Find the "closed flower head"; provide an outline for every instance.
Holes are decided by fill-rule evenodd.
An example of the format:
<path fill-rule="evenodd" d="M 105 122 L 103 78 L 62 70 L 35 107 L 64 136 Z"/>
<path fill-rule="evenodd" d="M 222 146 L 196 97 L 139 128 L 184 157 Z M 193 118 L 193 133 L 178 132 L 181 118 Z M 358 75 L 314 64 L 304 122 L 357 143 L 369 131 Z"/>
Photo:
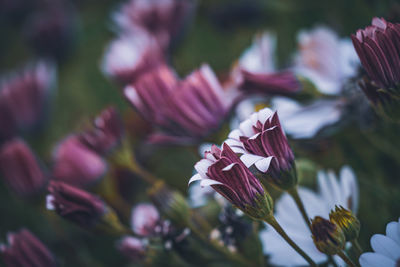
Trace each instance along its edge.
<path fill-rule="evenodd" d="M 95 226 L 107 212 L 107 208 L 104 202 L 96 196 L 78 188 L 66 184 L 61 182 L 51 181 L 48 189 L 50 193 L 47 197 L 47 207 L 49 210 L 53 210 L 59 215 L 64 218 L 77 224 L 82 227 L 87 228 Z"/>
<path fill-rule="evenodd" d="M 334 255 L 340 252 L 344 248 L 345 242 L 345 237 L 343 232 L 339 226 L 334 223 L 319 216 L 317 216 L 312 221 L 311 230 L 314 243 L 319 251 L 326 254 L 330 255 Z"/>
<path fill-rule="evenodd" d="M 71 135 L 61 142 L 54 151 L 53 156 L 54 164 L 52 174 L 54 179 L 62 181 L 66 183 L 81 187 L 83 187 L 92 184 L 103 176 L 107 169 L 106 163 L 102 157 L 81 141 L 79 136 Z"/>
<path fill-rule="evenodd" d="M 224 142 L 222 150 L 214 145 L 211 150 L 205 153 L 205 158 L 199 161 L 194 167 L 198 173 L 190 179 L 189 184 L 200 179 L 201 186 L 210 186 L 216 191 L 224 197 L 236 207 L 240 209 L 248 215 L 256 219 L 263 219 L 272 214 L 273 207 L 272 200 L 261 184 L 257 179 L 240 160 L 233 150 Z"/>
<path fill-rule="evenodd" d="M 288 143 L 287 139 L 279 121 L 278 114 L 272 111 L 268 108 L 264 108 L 258 112 L 251 115 L 250 118 L 242 122 L 238 129 L 234 130 L 229 134 L 227 142 L 232 148 L 234 152 L 242 154 L 241 159 L 246 166 L 251 168 L 253 165 L 258 176 L 264 177 L 275 186 L 281 189 L 286 190 L 293 187 L 297 182 L 297 178 L 295 168 L 294 155 Z"/>
<path fill-rule="evenodd" d="M 160 228 L 161 221 L 160 219 L 160 215 L 158 211 L 154 205 L 147 203 L 142 203 L 137 205 L 136 205 L 132 211 L 131 218 L 131 223 L 133 231 L 137 234 L 141 236 L 150 236 L 156 233 Z"/>
<path fill-rule="evenodd" d="M 4 144 L 0 150 L 0 170 L 3 175 L 3 177 L 11 189 L 20 195 L 27 196 L 37 193 L 44 188 L 47 182 L 47 177 L 34 154 L 27 144 L 22 139 L 14 139 Z"/>
<path fill-rule="evenodd" d="M 380 88 L 385 89 L 396 89 L 400 81 L 400 24 L 387 22 L 385 19 L 375 17 L 372 21 L 372 25 L 362 29 L 358 30 L 356 34 L 352 36 L 352 41 L 362 64 L 371 80 Z"/>
<path fill-rule="evenodd" d="M 15 233 L 9 233 L 7 237 L 8 237 L 8 245 L 0 244 L 0 255 L 6 267 L 28 266 L 37 267 L 53 267 L 57 266 L 56 260 L 52 254 L 46 246 L 36 237 L 27 229 L 23 229 Z"/>
<path fill-rule="evenodd" d="M 357 218 L 351 211 L 346 209 L 341 206 L 337 206 L 334 208 L 336 209 L 331 211 L 329 215 L 330 221 L 334 223 L 341 228 L 346 238 L 346 241 L 351 241 L 358 238 L 359 233 L 360 229 L 360 222 Z"/>
<path fill-rule="evenodd" d="M 93 150 L 101 154 L 105 154 L 117 146 L 121 141 L 123 134 L 123 123 L 117 111 L 114 107 L 108 107 L 102 111 L 100 115 L 96 117 L 93 123 L 93 128 L 81 134 L 80 137 L 81 141 Z"/>

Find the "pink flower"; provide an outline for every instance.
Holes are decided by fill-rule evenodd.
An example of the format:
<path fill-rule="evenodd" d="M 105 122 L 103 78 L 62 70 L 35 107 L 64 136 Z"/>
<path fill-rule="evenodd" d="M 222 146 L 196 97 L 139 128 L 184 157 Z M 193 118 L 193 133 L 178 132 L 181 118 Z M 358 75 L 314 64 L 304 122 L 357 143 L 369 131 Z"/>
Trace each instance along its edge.
<path fill-rule="evenodd" d="M 105 155 L 114 148 L 120 143 L 123 136 L 123 123 L 117 111 L 114 107 L 108 107 L 101 112 L 99 116 L 96 117 L 93 123 L 93 128 L 86 131 L 82 133 L 79 137 L 82 143 L 86 145 L 91 149 L 95 151 L 101 155 Z"/>
<path fill-rule="evenodd" d="M 41 167 L 35 155 L 26 143 L 21 139 L 15 139 L 10 141 L 9 141 L 2 146 L 0 152 L 0 169 L 3 174 L 3 177 L 12 190 L 23 196 L 28 196 L 39 192 L 46 184 L 48 179 Z"/>
<path fill-rule="evenodd" d="M 117 249 L 125 256 L 130 259 L 134 261 L 139 261 L 144 259 L 146 255 L 147 248 L 145 242 L 142 240 L 134 237 L 128 236 L 124 236 L 117 244 Z"/>
<path fill-rule="evenodd" d="M 204 65 L 199 69 L 193 72 L 182 81 L 179 81 L 173 72 L 166 65 L 161 65 L 157 68 L 143 76 L 136 82 L 131 85 L 126 87 L 124 91 L 126 97 L 142 115 L 146 119 L 160 128 L 160 131 L 150 137 L 150 141 L 154 143 L 186 143 L 195 142 L 205 137 L 218 128 L 228 113 L 237 95 L 236 91 L 230 90 L 226 90 L 222 87 L 214 73 L 208 65 Z"/>
<path fill-rule="evenodd" d="M 51 87 L 53 83 L 55 70 L 52 66 L 44 62 L 39 62 L 34 65 L 29 66 L 26 69 L 6 78 L 0 83 L 0 138 L 8 138 L 17 134 L 17 130 L 29 130 L 38 125 L 39 120 L 43 117 Z"/>
<path fill-rule="evenodd" d="M 56 261 L 54 257 L 47 247 L 36 237 L 27 229 L 23 229 L 16 233 L 8 233 L 8 246 L 4 245 L 0 245 L 0 255 L 3 261 L 7 267 L 26 266 L 57 267 Z"/>
<path fill-rule="evenodd" d="M 71 135 L 61 142 L 54 151 L 53 156 L 54 164 L 52 174 L 54 179 L 62 181 L 75 186 L 83 187 L 93 183 L 102 177 L 105 173 L 107 169 L 107 165 L 103 158 L 80 141 L 79 136 Z"/>
<path fill-rule="evenodd" d="M 160 215 L 158 211 L 154 205 L 147 203 L 142 203 L 137 205 L 136 205 L 132 211 L 131 219 L 131 223 L 133 231 L 137 234 L 145 237 L 153 235 L 161 230 L 160 219 Z"/>
<path fill-rule="evenodd" d="M 367 27 L 363 30 L 358 30 L 356 34 L 351 36 L 353 43 L 362 64 L 372 81 L 374 81 L 378 87 L 387 89 L 396 87 L 400 82 L 400 24 L 387 22 L 382 18 L 375 17 L 372 21 L 372 25 Z"/>
<path fill-rule="evenodd" d="M 229 135 L 226 143 L 230 145 L 235 152 L 242 154 L 241 159 L 247 167 L 255 166 L 257 171 L 268 175 L 275 185 L 280 186 L 291 187 L 297 181 L 291 173 L 295 171 L 294 164 L 294 155 L 289 145 L 286 137 L 279 120 L 277 113 L 267 108 L 265 108 L 251 115 L 250 118 L 240 123 L 239 128 L 232 131 Z"/>
<path fill-rule="evenodd" d="M 50 193 L 47 197 L 47 209 L 51 210 L 55 210 L 56 213 L 62 217 L 75 223 L 83 227 L 91 227 L 98 223 L 107 211 L 107 208 L 104 202 L 96 196 L 78 188 L 66 184 L 62 182 L 55 181 L 51 181 L 48 189 Z"/>
<path fill-rule="evenodd" d="M 224 142 L 222 150 L 214 145 L 211 150 L 206 152 L 204 158 L 195 165 L 195 168 L 198 173 L 190 179 L 189 184 L 200 179 L 201 186 L 210 186 L 216 191 L 230 202 L 236 207 L 252 217 L 259 219 L 265 218 L 272 210 L 272 201 L 267 193 L 261 184 L 249 170 L 240 160 L 233 150 Z"/>
<path fill-rule="evenodd" d="M 162 47 L 167 48 L 172 40 L 179 32 L 183 25 L 183 22 L 188 18 L 194 6 L 194 2 L 190 0 L 180 1 L 182 0 L 130 0 L 124 4 L 119 11 L 113 14 L 113 19 L 118 28 L 125 33 L 131 33 L 135 35 L 139 32 L 146 32 L 154 37 Z"/>

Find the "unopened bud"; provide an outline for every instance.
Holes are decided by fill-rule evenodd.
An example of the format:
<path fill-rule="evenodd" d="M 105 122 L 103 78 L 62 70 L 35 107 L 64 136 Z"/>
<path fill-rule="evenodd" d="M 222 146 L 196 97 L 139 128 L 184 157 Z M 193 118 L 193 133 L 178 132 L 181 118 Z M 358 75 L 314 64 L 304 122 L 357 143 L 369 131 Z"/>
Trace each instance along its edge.
<path fill-rule="evenodd" d="M 344 248 L 345 242 L 345 237 L 343 231 L 335 224 L 321 217 L 317 216 L 312 221 L 311 227 L 312 237 L 315 245 L 320 252 L 330 255 L 334 255 L 340 252 Z"/>
<path fill-rule="evenodd" d="M 335 206 L 335 210 L 332 210 L 330 214 L 329 213 L 330 221 L 332 222 L 339 226 L 345 235 L 346 241 L 350 241 L 358 238 L 360 229 L 360 222 L 357 218 L 351 211 L 346 209 L 341 206 Z"/>

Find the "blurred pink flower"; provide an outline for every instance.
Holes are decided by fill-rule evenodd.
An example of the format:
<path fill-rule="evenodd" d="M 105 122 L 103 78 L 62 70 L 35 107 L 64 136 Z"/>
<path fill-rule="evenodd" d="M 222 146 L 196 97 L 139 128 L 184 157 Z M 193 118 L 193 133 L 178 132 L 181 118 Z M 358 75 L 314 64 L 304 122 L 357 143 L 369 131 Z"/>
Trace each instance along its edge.
<path fill-rule="evenodd" d="M 35 127 L 44 115 L 48 98 L 50 94 L 50 90 L 53 84 L 55 76 L 55 70 L 53 66 L 43 61 L 41 61 L 27 67 L 23 70 L 8 77 L 4 77 L 0 83 L 0 138 L 8 138 L 17 134 L 17 130 L 29 130 Z"/>
<path fill-rule="evenodd" d="M 103 58 L 102 66 L 101 67 L 103 72 L 108 76 L 124 85 L 134 81 L 139 77 L 149 71 L 163 60 L 163 56 L 161 50 L 156 42 L 146 34 L 140 33 L 133 36 L 125 34 L 114 40 L 110 44 L 107 48 Z"/>
<path fill-rule="evenodd" d="M 234 89 L 230 90 L 226 90 L 222 87 L 214 73 L 208 65 L 202 65 L 201 68 L 193 72 L 182 81 L 178 80 L 175 74 L 166 65 L 160 65 L 158 68 L 144 75 L 136 82 L 131 85 L 126 87 L 124 91 L 126 97 L 141 114 L 148 120 L 161 129 L 161 130 L 150 137 L 150 142 L 157 143 L 186 143 L 195 142 L 205 137 L 218 128 L 226 116 L 234 102 L 238 94 Z"/>
<path fill-rule="evenodd" d="M 23 196 L 29 196 L 39 192 L 40 190 L 44 188 L 48 180 L 46 175 L 42 169 L 35 155 L 26 143 L 21 139 L 15 139 L 7 142 L 1 147 L 0 154 L 0 169 L 3 175 L 3 177 L 12 190 Z"/>
<path fill-rule="evenodd" d="M 36 237 L 27 229 L 23 229 L 18 232 L 14 233 L 8 233 L 7 237 L 8 241 L 8 246 L 3 244 L 0 245 L 0 255 L 6 267 L 29 266 L 52 267 L 57 266 L 56 260 L 52 254 L 46 246 Z"/>
<path fill-rule="evenodd" d="M 120 143 L 123 136 L 123 124 L 122 120 L 117 111 L 114 107 L 110 106 L 102 111 L 95 119 L 93 123 L 93 127 L 79 135 L 80 141 L 86 145 L 91 149 L 95 151 L 101 155 L 105 155 L 113 149 Z"/>
<path fill-rule="evenodd" d="M 124 236 L 117 244 L 117 248 L 121 253 L 122 254 L 128 258 L 134 261 L 139 261 L 144 259 L 145 258 L 147 249 L 144 241 L 138 238 L 130 236 Z"/>
<path fill-rule="evenodd" d="M 143 203 L 136 205 L 132 211 L 131 218 L 131 225 L 134 232 L 139 235 L 146 237 L 151 236 L 159 232 L 161 226 L 160 225 L 161 221 L 160 220 L 160 215 L 158 211 L 154 205 L 147 203 Z"/>
<path fill-rule="evenodd" d="M 103 158 L 80 141 L 79 136 L 71 135 L 58 144 L 53 153 L 53 160 L 54 162 L 52 174 L 53 178 L 78 187 L 83 187 L 93 183 L 102 177 L 105 173 L 107 169 L 107 165 Z"/>
<path fill-rule="evenodd" d="M 289 71 L 277 71 L 275 64 L 275 57 L 276 37 L 272 33 L 264 32 L 254 38 L 253 44 L 244 52 L 239 60 L 237 68 L 232 72 L 233 79 L 239 83 L 241 89 L 246 93 L 277 94 L 289 94 L 297 92 L 301 89 L 300 83 L 294 74 Z"/>

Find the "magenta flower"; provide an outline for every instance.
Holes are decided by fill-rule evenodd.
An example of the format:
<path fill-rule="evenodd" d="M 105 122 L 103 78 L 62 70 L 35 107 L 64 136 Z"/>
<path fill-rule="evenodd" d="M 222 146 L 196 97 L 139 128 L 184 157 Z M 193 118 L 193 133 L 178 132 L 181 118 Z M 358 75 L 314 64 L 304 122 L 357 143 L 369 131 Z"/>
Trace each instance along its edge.
<path fill-rule="evenodd" d="M 269 195 L 258 180 L 240 160 L 233 150 L 224 142 L 221 151 L 217 146 L 213 145 L 210 151 L 205 152 L 205 158 L 199 161 L 195 166 L 197 173 L 190 179 L 189 184 L 200 179 L 201 186 L 210 186 L 235 206 L 250 216 L 259 219 L 263 219 L 272 212 L 272 201 Z"/>
<path fill-rule="evenodd" d="M 194 6 L 194 2 L 190 0 L 129 0 L 123 5 L 119 11 L 113 14 L 113 19 L 118 28 L 124 32 L 135 35 L 141 32 L 146 32 L 154 37 L 162 47 L 167 48 L 172 40 L 179 32 L 183 25 L 184 21 L 188 18 Z"/>
<path fill-rule="evenodd" d="M 254 165 L 258 173 L 265 174 L 271 179 L 274 185 L 281 187 L 290 188 L 298 181 L 295 178 L 294 155 L 288 143 L 287 139 L 279 121 L 277 113 L 267 108 L 265 108 L 256 113 L 253 113 L 250 118 L 244 121 L 240 124 L 239 129 L 233 130 L 229 135 L 227 142 L 236 153 L 244 154 L 240 158 L 246 166 L 250 167 Z"/>
<path fill-rule="evenodd" d="M 114 107 L 108 107 L 102 111 L 100 115 L 96 117 L 93 123 L 93 128 L 82 133 L 80 136 L 80 141 L 101 155 L 105 155 L 114 148 L 120 143 L 123 136 L 123 124 L 122 120 L 117 111 Z"/>
<path fill-rule="evenodd" d="M 298 92 L 301 88 L 300 82 L 292 72 L 288 71 L 280 71 L 276 70 L 274 54 L 275 55 L 276 38 L 274 34 L 267 32 L 265 32 L 259 35 L 256 35 L 251 46 L 243 53 L 238 62 L 238 68 L 234 70 L 232 74 L 239 84 L 241 90 L 246 93 L 275 94 L 282 94 L 284 95 Z"/>
<path fill-rule="evenodd" d="M 394 89 L 399 85 L 400 81 L 400 24 L 398 23 L 394 24 L 386 21 L 382 18 L 375 17 L 372 21 L 372 25 L 367 27 L 363 30 L 358 30 L 356 34 L 351 36 L 354 46 L 362 64 L 371 80 L 380 88 L 387 89 Z"/>
<path fill-rule="evenodd" d="M 155 234 L 161 230 L 161 224 L 160 215 L 158 211 L 154 205 L 147 203 L 143 203 L 136 205 L 132 211 L 131 218 L 131 223 L 133 231 L 137 234 L 145 237 L 150 236 Z"/>
<path fill-rule="evenodd" d="M 80 227 L 88 228 L 93 226 L 101 220 L 104 214 L 106 214 L 108 208 L 102 200 L 96 196 L 73 186 L 65 184 L 66 183 L 55 181 L 51 181 L 48 188 L 50 193 L 47 197 L 47 202 L 46 206 L 48 210 L 53 210 L 60 216 L 79 225 Z"/>
<path fill-rule="evenodd" d="M 128 258 L 134 261 L 139 261 L 144 259 L 146 255 L 147 249 L 145 242 L 143 240 L 130 236 L 124 236 L 117 244 L 117 248 L 120 252 L 122 254 Z"/>
<path fill-rule="evenodd" d="M 54 164 L 52 172 L 53 178 L 78 187 L 83 187 L 93 183 L 101 178 L 107 170 L 107 165 L 103 158 L 80 141 L 79 136 L 71 135 L 61 142 L 55 149 L 53 153 L 53 158 Z"/>
<path fill-rule="evenodd" d="M 8 233 L 8 246 L 3 244 L 0 245 L 0 255 L 3 261 L 7 267 L 27 266 L 48 267 L 53 267 L 57 266 L 56 260 L 52 254 L 46 246 L 36 237 L 27 229 L 23 229 L 16 233 Z"/>
<path fill-rule="evenodd" d="M 8 79 L 6 76 L 0 84 L 0 138 L 8 138 L 16 134 L 18 130 L 29 130 L 38 125 L 39 120 L 44 114 L 49 94 L 53 83 L 55 70 L 52 66 L 44 62 L 39 62 L 34 65 L 29 66 L 25 70 L 8 77 Z"/>
<path fill-rule="evenodd" d="M 139 80 L 131 86 L 126 87 L 124 93 L 127 98 L 145 118 L 159 127 L 161 131 L 151 136 L 150 141 L 154 143 L 187 143 L 194 142 L 205 137 L 213 131 L 217 129 L 229 111 L 237 95 L 236 91 L 224 89 L 211 69 L 208 65 L 203 65 L 200 69 L 193 72 L 182 81 L 178 81 L 172 71 L 165 66 L 161 66 L 157 69 L 145 75 Z"/>
<path fill-rule="evenodd" d="M 26 143 L 21 139 L 15 139 L 5 143 L 1 148 L 0 153 L 0 169 L 3 175 L 3 177 L 12 190 L 23 196 L 29 196 L 39 192 L 47 184 L 47 177 L 41 167 L 35 155 Z"/>
<path fill-rule="evenodd" d="M 124 35 L 113 41 L 111 43 L 108 47 L 105 53 L 102 64 L 102 71 L 108 76 L 122 84 L 125 85 L 134 81 L 139 77 L 158 65 L 159 63 L 163 61 L 163 56 L 158 44 L 146 34 L 142 33 L 133 35 Z"/>

